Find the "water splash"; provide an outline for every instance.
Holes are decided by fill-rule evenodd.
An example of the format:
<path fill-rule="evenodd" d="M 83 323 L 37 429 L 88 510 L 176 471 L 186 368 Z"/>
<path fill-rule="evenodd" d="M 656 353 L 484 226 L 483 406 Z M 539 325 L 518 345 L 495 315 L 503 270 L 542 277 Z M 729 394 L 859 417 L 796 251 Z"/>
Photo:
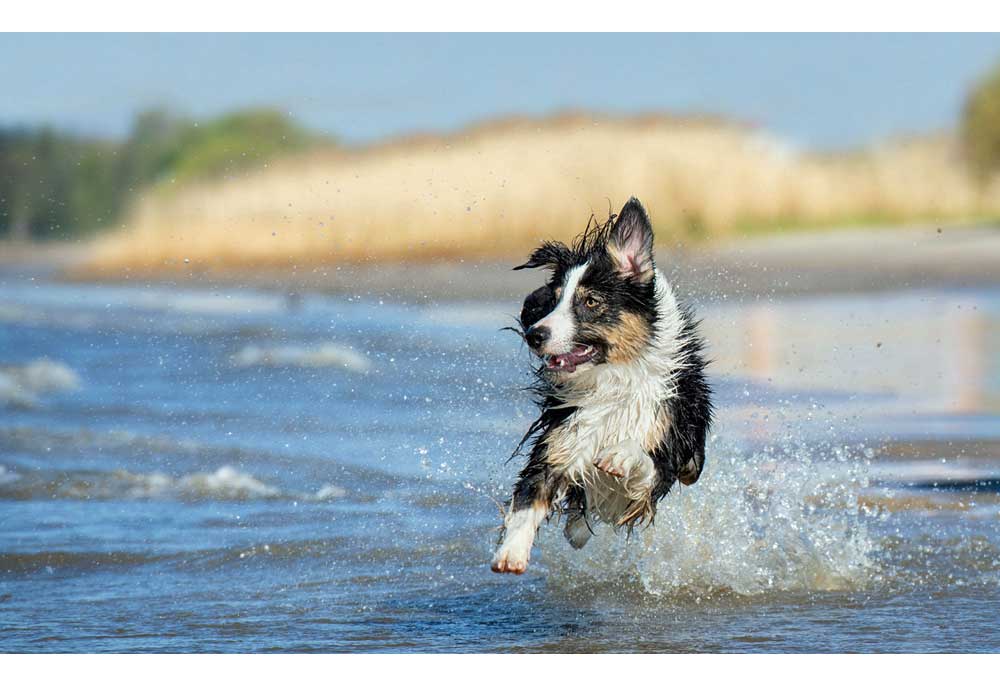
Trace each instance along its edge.
<path fill-rule="evenodd" d="M 571 552 L 555 526 L 547 528 L 542 543 L 543 559 L 552 586 L 568 591 L 632 585 L 634 591 L 660 596 L 669 594 L 704 598 L 727 593 L 751 595 L 776 591 L 819 591 L 863 589 L 875 573 L 876 538 L 869 533 L 869 523 L 878 515 L 859 505 L 859 496 L 867 484 L 867 459 L 843 449 L 822 452 L 799 447 L 768 449 L 749 453 L 714 446 L 711 460 L 697 485 L 677 488 L 661 502 L 654 526 L 635 533 L 629 541 L 602 527 L 582 552 Z"/>

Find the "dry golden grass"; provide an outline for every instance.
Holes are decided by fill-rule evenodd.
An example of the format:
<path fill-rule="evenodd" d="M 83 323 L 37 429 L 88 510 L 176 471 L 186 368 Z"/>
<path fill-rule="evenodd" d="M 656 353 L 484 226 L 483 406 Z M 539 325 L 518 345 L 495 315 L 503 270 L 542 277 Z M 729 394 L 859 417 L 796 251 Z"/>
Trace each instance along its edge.
<path fill-rule="evenodd" d="M 135 205 L 123 228 L 96 242 L 87 268 L 93 272 L 182 270 L 321 263 L 370 259 L 421 259 L 445 256 L 507 256 L 520 254 L 543 238 L 569 239 L 582 229 L 591 211 L 602 217 L 635 194 L 648 206 L 661 242 L 724 238 L 751 228 L 975 218 L 1000 215 L 1000 183 L 979 187 L 963 167 L 947 137 L 898 143 L 850 155 L 825 156 L 795 153 L 749 130 L 719 121 L 658 118 L 619 119 L 566 116 L 544 120 L 517 120 L 480 127 L 450 137 L 413 139 L 356 151 L 322 151 L 283 161 L 241 177 L 149 192 Z"/>

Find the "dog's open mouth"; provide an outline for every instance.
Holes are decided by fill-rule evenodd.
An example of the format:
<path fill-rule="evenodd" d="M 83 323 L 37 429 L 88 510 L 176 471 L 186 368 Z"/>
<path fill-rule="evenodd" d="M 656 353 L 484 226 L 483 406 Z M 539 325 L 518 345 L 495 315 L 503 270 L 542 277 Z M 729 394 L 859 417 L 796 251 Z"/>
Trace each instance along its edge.
<path fill-rule="evenodd" d="M 569 352 L 556 355 L 543 356 L 548 370 L 571 373 L 575 371 L 576 367 L 592 360 L 596 354 L 596 350 L 593 346 L 578 344 Z"/>

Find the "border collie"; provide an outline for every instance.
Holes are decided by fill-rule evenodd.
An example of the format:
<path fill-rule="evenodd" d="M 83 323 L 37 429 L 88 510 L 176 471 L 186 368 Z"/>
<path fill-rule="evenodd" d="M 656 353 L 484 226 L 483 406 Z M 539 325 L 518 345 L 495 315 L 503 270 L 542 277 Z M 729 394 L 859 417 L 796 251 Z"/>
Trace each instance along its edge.
<path fill-rule="evenodd" d="M 704 373 L 703 343 L 691 310 L 679 303 L 664 276 L 654 265 L 652 227 L 643 205 L 634 197 L 602 226 L 592 221 L 571 247 L 558 242 L 544 242 L 519 269 L 543 267 L 551 269 L 550 281 L 526 297 L 520 319 L 522 337 L 541 360 L 533 387 L 541 411 L 514 453 L 530 444 L 529 460 L 519 474 L 505 518 L 501 542 L 490 567 L 496 572 L 521 574 L 526 570 L 537 529 L 554 511 L 565 515 L 565 536 L 574 548 L 582 548 L 593 534 L 591 523 L 604 522 L 617 529 L 652 523 L 658 503 L 678 480 L 686 486 L 698 480 L 703 467 L 705 443 L 712 417 L 711 392 Z"/>

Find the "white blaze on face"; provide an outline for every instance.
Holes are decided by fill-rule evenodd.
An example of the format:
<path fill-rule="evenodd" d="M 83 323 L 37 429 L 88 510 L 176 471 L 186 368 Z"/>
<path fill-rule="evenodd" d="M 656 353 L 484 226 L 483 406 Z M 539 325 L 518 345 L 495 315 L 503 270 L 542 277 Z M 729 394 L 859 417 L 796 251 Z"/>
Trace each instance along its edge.
<path fill-rule="evenodd" d="M 550 337 L 542 348 L 542 353 L 549 355 L 556 355 L 568 352 L 573 348 L 576 331 L 576 322 L 573 310 L 573 300 L 576 289 L 588 268 L 589 262 L 571 268 L 566 274 L 563 281 L 561 297 L 554 310 L 533 326 L 537 327 L 546 326 L 550 331 Z"/>

